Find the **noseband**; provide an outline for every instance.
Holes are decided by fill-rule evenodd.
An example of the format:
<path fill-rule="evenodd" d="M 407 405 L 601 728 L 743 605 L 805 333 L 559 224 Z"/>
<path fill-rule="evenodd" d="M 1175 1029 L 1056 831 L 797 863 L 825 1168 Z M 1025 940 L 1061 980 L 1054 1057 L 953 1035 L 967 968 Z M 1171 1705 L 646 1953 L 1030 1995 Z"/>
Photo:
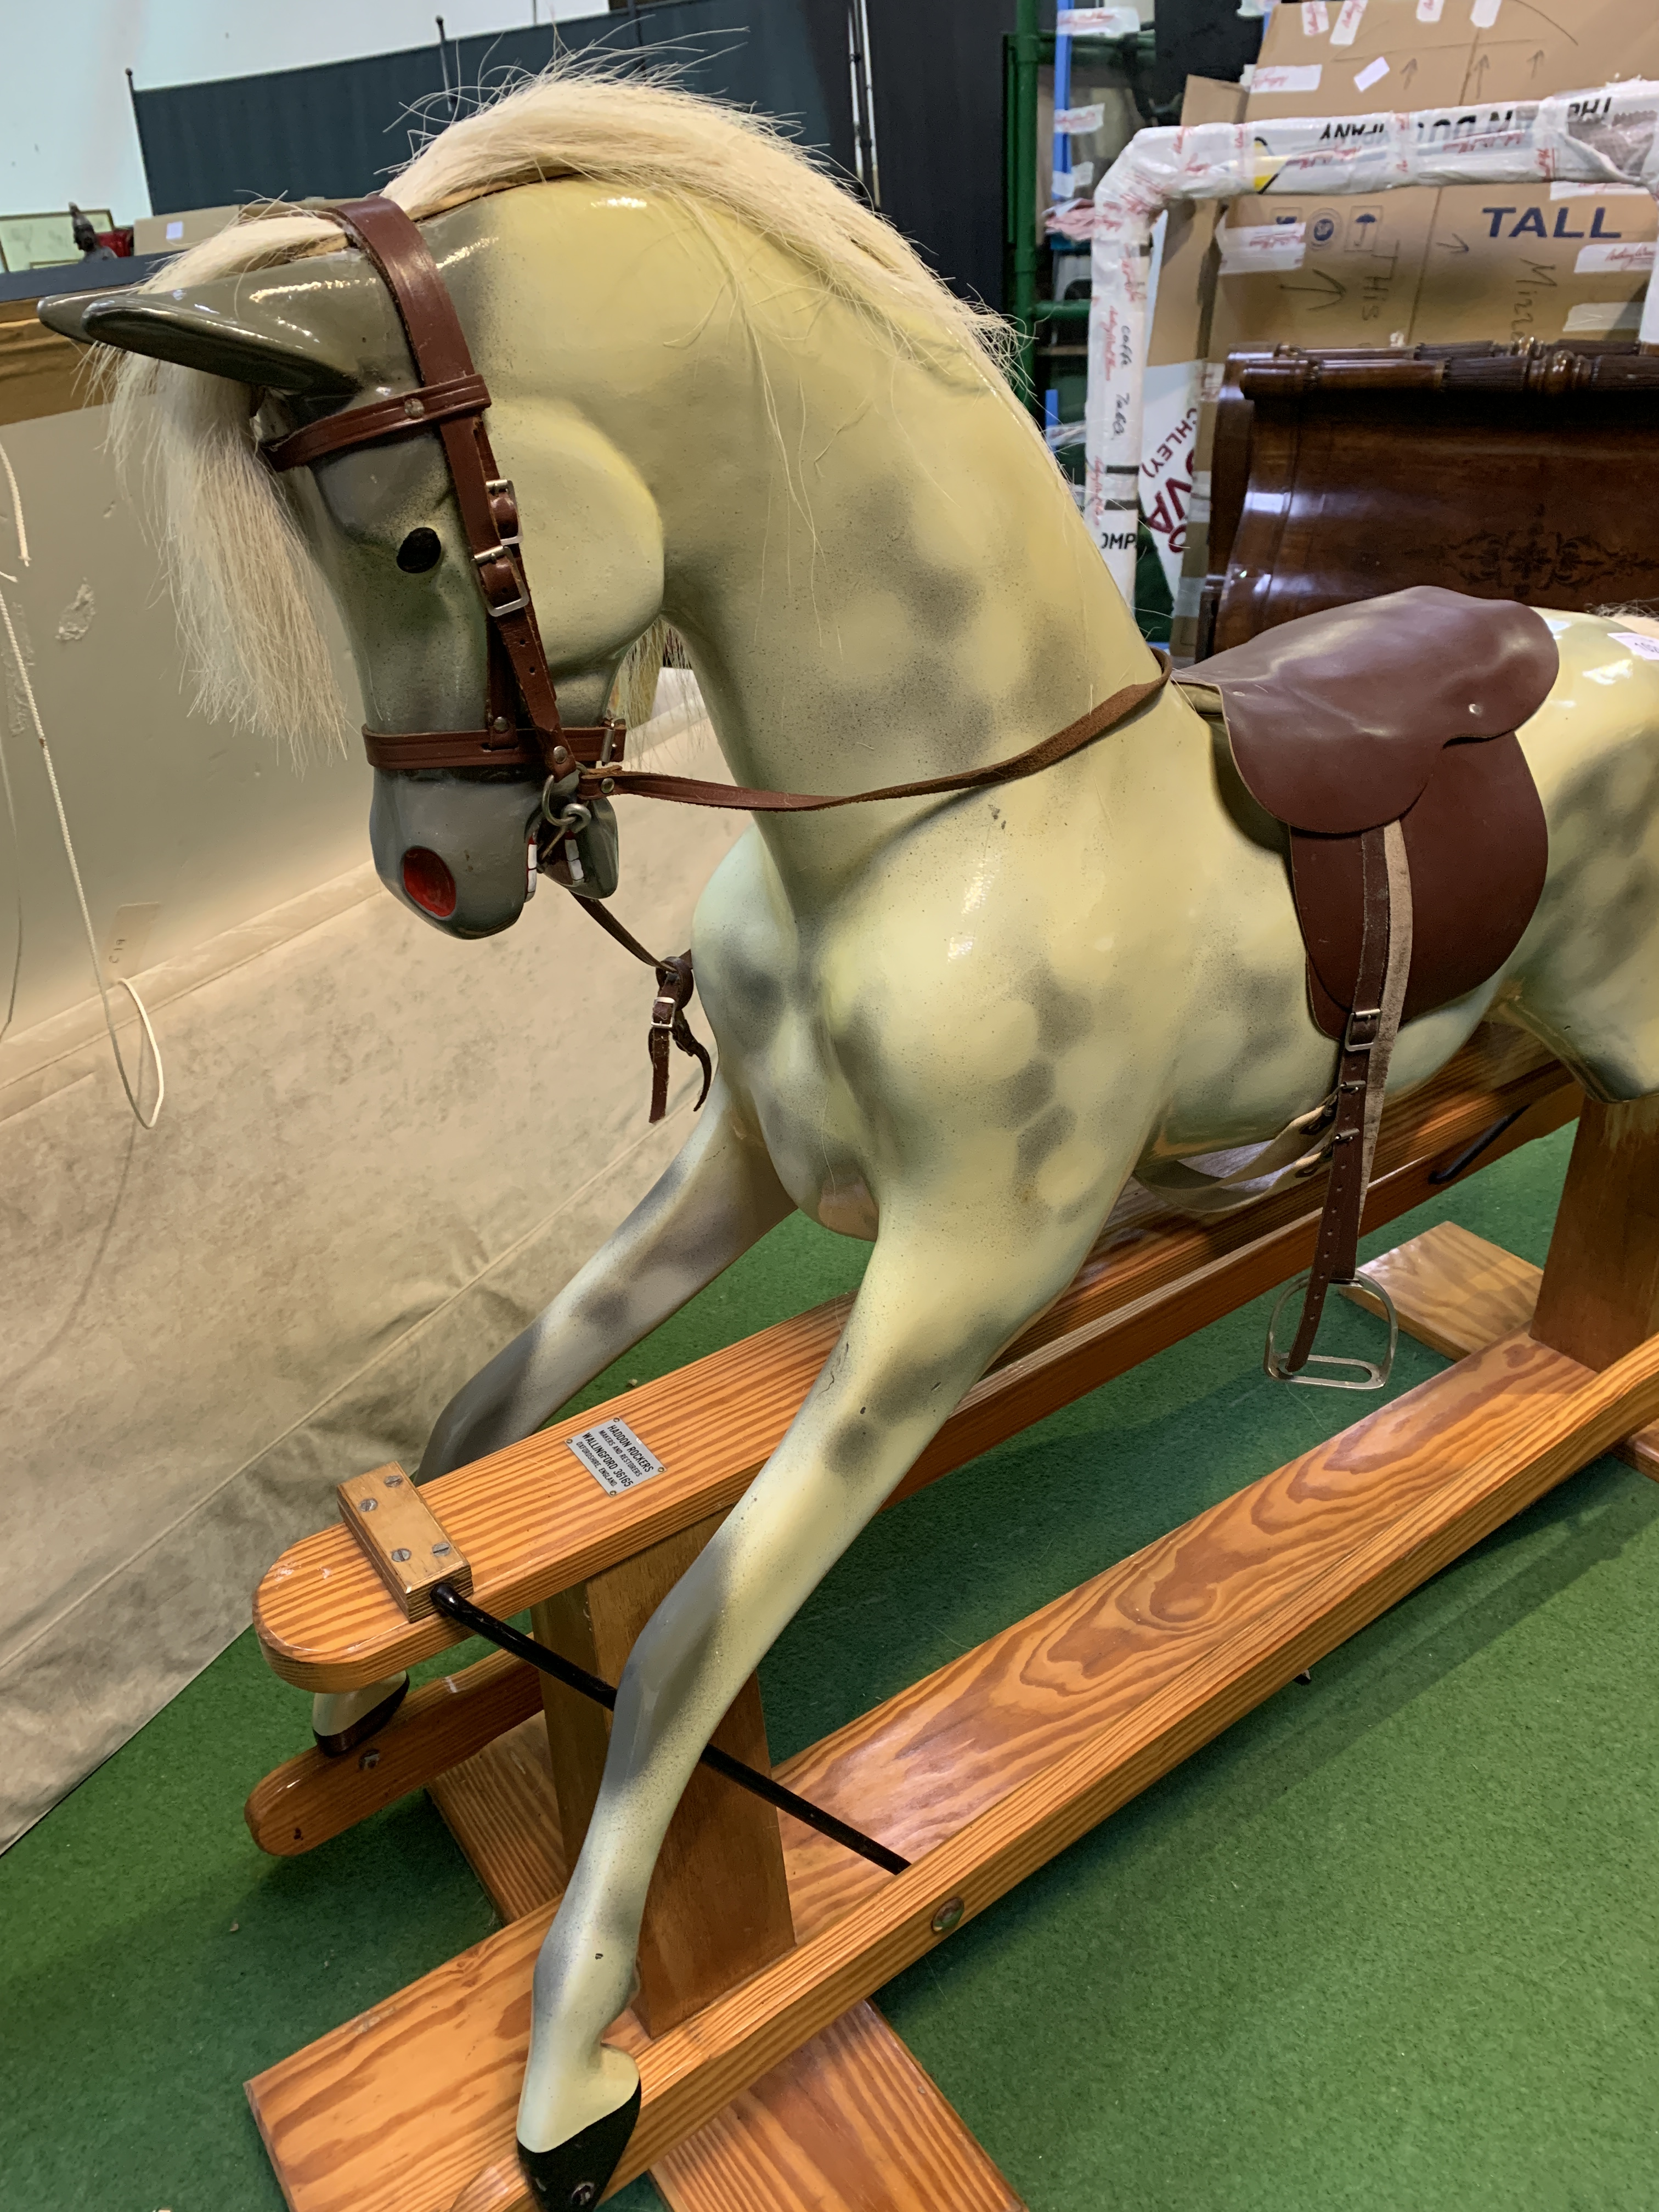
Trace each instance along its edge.
<path fill-rule="evenodd" d="M 1167 658 L 1154 679 L 1125 686 L 1063 730 L 1015 757 L 951 775 L 837 796 L 752 789 L 622 768 L 626 726 L 615 717 L 583 727 L 562 726 L 521 554 L 519 511 L 512 482 L 500 476 L 483 421 L 491 394 L 476 369 L 449 291 L 416 222 L 390 198 L 379 195 L 334 206 L 331 214 L 379 271 L 395 303 L 421 382 L 415 391 L 338 412 L 261 446 L 264 459 L 277 472 L 314 464 L 348 451 L 435 430 L 441 439 L 489 626 L 483 726 L 465 731 L 362 732 L 369 763 L 385 772 L 517 767 L 546 777 L 542 811 L 557 827 L 552 798 L 580 803 L 623 794 L 752 812 L 815 812 L 878 800 L 944 796 L 1034 775 L 1090 744 L 1153 697 L 1170 678 Z M 684 1012 L 694 988 L 691 953 L 659 960 L 595 900 L 576 893 L 579 905 L 623 947 L 655 971 L 659 988 L 647 1038 L 653 1070 L 652 1122 L 665 1114 L 670 1042 L 702 1063 L 705 1099 L 713 1073 L 708 1054 L 689 1030 Z"/>

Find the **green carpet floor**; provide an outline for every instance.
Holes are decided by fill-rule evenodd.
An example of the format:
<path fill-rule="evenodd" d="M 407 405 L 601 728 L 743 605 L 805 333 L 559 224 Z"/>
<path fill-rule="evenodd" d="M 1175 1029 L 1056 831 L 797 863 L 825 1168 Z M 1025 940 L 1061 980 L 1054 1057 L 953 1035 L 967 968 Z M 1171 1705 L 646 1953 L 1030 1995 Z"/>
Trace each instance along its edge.
<path fill-rule="evenodd" d="M 1659 1487 L 1609 1460 L 1585 1470 L 885 1989 L 880 2003 L 1035 2212 L 1612 2212 L 1659 2202 Z M 272 2212 L 282 2203 L 240 2093 L 243 2079 L 491 1930 L 493 1910 L 423 1795 L 295 1863 L 260 1857 L 239 1814 L 247 1787 L 305 1740 L 305 1702 L 268 1674 L 246 1636 L 0 1862 L 0 2205 L 8 2212 Z M 763 1670 L 774 1753 L 789 1753 L 1344 1424 L 1357 1401 L 1264 1380 L 1260 1303 L 1158 1358 L 882 1518 L 828 1580 Z M 793 1221 L 600 1382 L 587 1400 L 681 1363 L 855 1280 L 863 1251 Z M 1447 1216 L 1540 1261 L 1566 1158 L 1568 1133 L 1524 1149 L 1385 1233 L 1384 1244 Z M 1410 1387 L 1440 1363 L 1404 1344 L 1397 1387 Z M 628 2212 L 657 2206 L 644 2181 L 614 2200 Z"/>

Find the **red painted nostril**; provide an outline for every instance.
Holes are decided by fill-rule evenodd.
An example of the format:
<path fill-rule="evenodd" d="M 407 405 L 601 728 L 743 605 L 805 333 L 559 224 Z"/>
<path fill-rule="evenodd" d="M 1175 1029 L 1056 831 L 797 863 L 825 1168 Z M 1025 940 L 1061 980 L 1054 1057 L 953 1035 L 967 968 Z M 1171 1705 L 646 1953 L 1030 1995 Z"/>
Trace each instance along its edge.
<path fill-rule="evenodd" d="M 418 847 L 407 849 L 402 860 L 402 881 L 407 895 L 420 908 L 435 918 L 446 919 L 453 914 L 457 904 L 457 891 L 453 874 L 445 861 L 430 849 Z"/>

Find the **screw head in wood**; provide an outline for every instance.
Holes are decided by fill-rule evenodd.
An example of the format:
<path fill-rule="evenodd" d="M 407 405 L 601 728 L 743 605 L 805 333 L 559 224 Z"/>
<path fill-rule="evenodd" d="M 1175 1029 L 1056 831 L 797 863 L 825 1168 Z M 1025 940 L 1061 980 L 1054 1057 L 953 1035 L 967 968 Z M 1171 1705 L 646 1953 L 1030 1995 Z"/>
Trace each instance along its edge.
<path fill-rule="evenodd" d="M 394 1562 L 400 1564 L 407 1563 L 412 1555 L 409 1547 L 398 1547 L 392 1550 L 391 1557 Z"/>
<path fill-rule="evenodd" d="M 361 1771 L 372 1771 L 377 1767 L 380 1761 L 381 1754 L 378 1747 L 371 1747 L 361 1754 L 358 1764 Z"/>
<path fill-rule="evenodd" d="M 959 1895 L 945 1901 L 937 1909 L 930 1923 L 933 1931 L 939 1934 L 950 1933 L 960 1924 L 964 1916 L 965 1909 L 964 1900 Z"/>
<path fill-rule="evenodd" d="M 390 1488 L 402 1486 L 404 1478 L 402 1474 L 393 1474 L 383 1478 L 384 1486 Z"/>
<path fill-rule="evenodd" d="M 406 416 L 412 418 L 418 417 L 424 414 L 424 403 L 417 398 L 409 398 L 404 401 L 404 411 Z"/>
<path fill-rule="evenodd" d="M 376 1510 L 376 1501 L 370 1497 L 358 1500 L 358 1509 L 361 1512 L 368 1513 Z"/>
<path fill-rule="evenodd" d="M 453 1545 L 446 1540 L 436 1543 L 431 1547 L 434 1556 L 447 1557 L 453 1552 Z"/>

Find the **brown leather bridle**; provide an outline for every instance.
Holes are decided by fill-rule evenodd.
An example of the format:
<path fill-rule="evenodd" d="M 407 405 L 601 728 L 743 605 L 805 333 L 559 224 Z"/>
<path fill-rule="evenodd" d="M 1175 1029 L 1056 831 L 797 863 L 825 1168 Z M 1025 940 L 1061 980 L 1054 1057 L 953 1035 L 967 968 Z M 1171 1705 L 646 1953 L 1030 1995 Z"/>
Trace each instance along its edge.
<path fill-rule="evenodd" d="M 278 472 L 314 464 L 354 449 L 435 430 L 440 436 L 489 623 L 486 692 L 482 727 L 394 733 L 363 729 L 366 753 L 374 769 L 393 774 L 438 769 L 523 769 L 545 777 L 544 813 L 556 786 L 567 805 L 623 794 L 750 812 L 816 812 L 880 800 L 939 796 L 994 786 L 1039 773 L 1090 744 L 1157 695 L 1170 678 L 1165 657 L 1155 678 L 1124 686 L 1061 731 L 1011 758 L 942 776 L 836 796 L 754 789 L 623 768 L 626 726 L 616 717 L 580 727 L 562 725 L 522 558 L 518 504 L 511 481 L 500 476 L 483 419 L 491 403 L 488 386 L 476 370 L 452 297 L 416 223 L 391 199 L 379 194 L 335 206 L 330 212 L 380 272 L 395 303 L 421 382 L 414 391 L 337 412 L 261 446 L 264 459 Z M 579 903 L 617 943 L 655 970 L 659 987 L 648 1040 L 653 1072 L 651 1121 L 665 1113 L 669 1042 L 701 1061 L 706 1098 L 712 1073 L 708 1054 L 690 1031 L 684 1012 L 694 987 L 691 953 L 659 960 L 595 900 L 577 894 Z"/>
<path fill-rule="evenodd" d="M 489 388 L 476 370 L 450 294 L 416 224 L 390 199 L 378 195 L 336 207 L 334 216 L 380 272 L 395 303 L 421 382 L 415 391 L 338 412 L 263 446 L 264 458 L 278 472 L 307 465 L 359 447 L 436 430 L 441 439 L 489 623 L 488 677 L 482 726 L 464 730 L 408 732 L 362 732 L 369 762 L 385 771 L 520 767 L 562 779 L 576 765 L 619 759 L 625 732 L 618 721 L 567 729 L 562 724 L 522 561 L 519 512 L 513 483 L 499 474 L 483 418 L 491 402 Z"/>

